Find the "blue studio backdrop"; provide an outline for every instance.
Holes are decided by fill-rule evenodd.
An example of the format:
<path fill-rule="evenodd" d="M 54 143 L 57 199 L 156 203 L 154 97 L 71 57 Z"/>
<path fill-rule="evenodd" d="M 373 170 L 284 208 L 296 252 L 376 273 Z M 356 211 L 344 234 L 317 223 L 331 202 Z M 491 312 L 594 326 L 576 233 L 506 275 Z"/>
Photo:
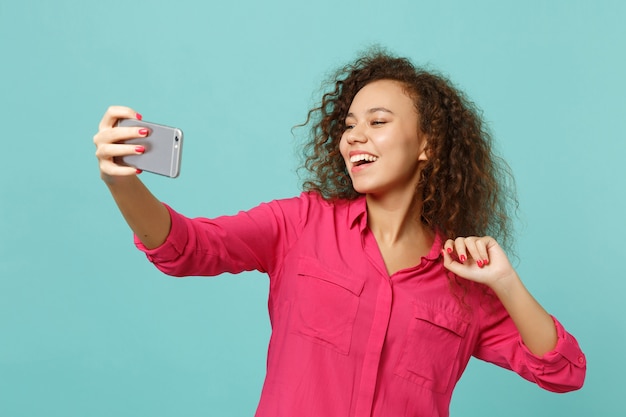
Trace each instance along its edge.
<path fill-rule="evenodd" d="M 508 371 L 472 359 L 452 398 L 452 416 L 626 416 L 623 350 L 626 340 L 626 282 L 623 271 L 626 201 L 626 143 L 623 126 L 626 112 L 626 1 L 395 0 L 241 1 L 1 0 L 0 5 L 0 124 L 3 128 L 0 185 L 0 417 L 131 416 L 253 416 L 263 381 L 269 326 L 266 309 L 268 281 L 259 273 L 176 280 L 159 273 L 133 245 L 131 235 L 99 176 L 92 139 L 101 116 L 110 104 L 135 107 L 147 120 L 182 127 L 186 137 L 180 178 L 170 179 L 145 173 L 141 177 L 159 198 L 191 217 L 231 214 L 269 200 L 297 195 L 300 189 L 297 173 L 299 150 L 290 128 L 304 121 L 308 110 L 318 101 L 320 84 L 327 74 L 373 43 L 445 73 L 478 104 L 515 176 L 521 205 L 517 231 L 518 271 L 534 296 L 576 336 L 588 357 L 588 376 L 583 390 L 563 395 L 548 393 Z"/>

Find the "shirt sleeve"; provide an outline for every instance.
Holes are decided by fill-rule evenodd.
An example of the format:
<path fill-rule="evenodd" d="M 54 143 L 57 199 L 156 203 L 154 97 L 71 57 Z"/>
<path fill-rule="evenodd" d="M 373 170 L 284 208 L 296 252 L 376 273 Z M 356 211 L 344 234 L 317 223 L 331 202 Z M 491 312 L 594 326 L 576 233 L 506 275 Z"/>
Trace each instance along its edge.
<path fill-rule="evenodd" d="M 482 326 L 477 345 L 473 355 L 478 358 L 514 371 L 524 378 L 537 384 L 547 390 L 560 393 L 572 391 L 582 387 L 586 373 L 586 359 L 575 338 L 569 334 L 557 319 L 552 317 L 557 331 L 557 344 L 553 350 L 541 356 L 534 355 L 523 343 L 518 331 L 509 315 L 499 301 L 492 300 L 490 303 L 498 304 L 490 307 L 480 307 Z"/>
<path fill-rule="evenodd" d="M 248 211 L 242 211 L 232 216 L 223 216 L 212 219 L 206 218 L 188 218 L 166 205 L 171 217 L 171 228 L 166 240 L 160 247 L 148 249 L 134 236 L 135 244 L 159 270 L 169 275 L 180 277 L 185 276 L 214 276 L 225 272 L 236 273 L 253 270 L 264 272 L 270 272 L 275 269 L 283 254 L 297 237 L 302 222 L 301 217 L 309 200 L 301 195 L 301 197 L 264 203 Z"/>

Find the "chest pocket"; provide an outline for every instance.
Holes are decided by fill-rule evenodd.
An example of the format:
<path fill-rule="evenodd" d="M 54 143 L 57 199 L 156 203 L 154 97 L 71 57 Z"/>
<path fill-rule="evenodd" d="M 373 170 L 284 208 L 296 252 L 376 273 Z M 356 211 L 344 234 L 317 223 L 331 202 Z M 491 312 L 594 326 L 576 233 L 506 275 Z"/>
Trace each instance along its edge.
<path fill-rule="evenodd" d="M 453 378 L 453 373 L 462 361 L 459 357 L 461 346 L 468 327 L 468 323 L 453 313 L 437 310 L 425 305 L 414 304 L 413 316 L 410 322 L 404 348 L 396 367 L 395 374 L 438 393 L 445 393 L 449 388 Z"/>
<path fill-rule="evenodd" d="M 359 304 L 359 297 L 365 284 L 362 280 L 351 278 L 341 273 L 327 270 L 316 260 L 308 258 L 300 258 L 296 279 L 297 293 L 293 304 L 292 325 L 291 332 L 304 337 L 311 341 L 325 346 L 345 355 L 349 354 L 353 328 Z"/>

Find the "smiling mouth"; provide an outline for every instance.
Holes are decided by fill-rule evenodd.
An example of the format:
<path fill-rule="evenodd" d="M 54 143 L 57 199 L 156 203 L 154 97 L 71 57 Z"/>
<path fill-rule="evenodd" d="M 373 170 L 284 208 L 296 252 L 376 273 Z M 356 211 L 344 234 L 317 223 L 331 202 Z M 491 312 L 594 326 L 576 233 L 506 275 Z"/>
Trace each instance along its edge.
<path fill-rule="evenodd" d="M 359 166 L 367 164 L 374 162 L 379 158 L 377 157 L 372 155 L 366 154 L 359 154 L 351 157 L 350 158 L 350 162 L 355 166 Z"/>

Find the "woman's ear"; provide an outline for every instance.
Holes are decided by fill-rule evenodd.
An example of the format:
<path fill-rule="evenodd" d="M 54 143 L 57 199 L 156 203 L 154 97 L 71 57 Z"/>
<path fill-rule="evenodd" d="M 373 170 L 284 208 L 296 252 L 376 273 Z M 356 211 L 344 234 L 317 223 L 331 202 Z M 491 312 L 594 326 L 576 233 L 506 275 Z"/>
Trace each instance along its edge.
<path fill-rule="evenodd" d="M 426 161 L 428 160 L 427 151 L 427 145 L 428 141 L 427 138 L 423 138 L 421 145 L 421 150 L 419 155 L 418 156 L 418 161 Z"/>

